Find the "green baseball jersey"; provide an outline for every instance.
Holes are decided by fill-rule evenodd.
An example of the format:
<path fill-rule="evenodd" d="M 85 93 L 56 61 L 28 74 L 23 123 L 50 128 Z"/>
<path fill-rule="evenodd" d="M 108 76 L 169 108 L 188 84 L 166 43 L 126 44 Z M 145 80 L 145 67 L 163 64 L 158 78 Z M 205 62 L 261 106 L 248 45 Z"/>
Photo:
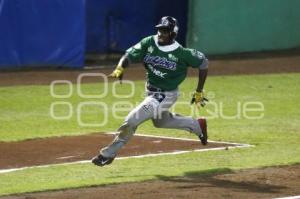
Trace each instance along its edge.
<path fill-rule="evenodd" d="M 207 60 L 204 55 L 200 52 L 194 49 L 185 48 L 175 41 L 173 44 L 165 46 L 158 45 L 157 35 L 153 35 L 155 36 L 150 36 L 143 39 L 133 47 L 129 48 L 126 52 L 130 61 L 134 63 L 137 62 L 143 62 L 147 71 L 147 81 L 152 85 L 158 88 L 168 91 L 172 90 L 177 89 L 180 83 L 185 79 L 187 75 L 187 71 L 188 67 L 199 68 L 207 68 Z"/>

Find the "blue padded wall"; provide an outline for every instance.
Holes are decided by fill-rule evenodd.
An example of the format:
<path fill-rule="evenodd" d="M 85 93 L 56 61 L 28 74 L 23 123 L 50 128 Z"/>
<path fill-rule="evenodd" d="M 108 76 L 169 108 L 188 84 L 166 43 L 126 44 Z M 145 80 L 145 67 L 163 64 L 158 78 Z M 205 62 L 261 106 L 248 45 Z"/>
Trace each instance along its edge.
<path fill-rule="evenodd" d="M 36 0 L 0 0 L 0 68 L 20 68 L 28 66 L 33 67 L 51 66 L 68 67 L 74 68 L 83 67 L 84 60 L 85 46 L 85 0 L 50 0 L 46 1 Z"/>
<path fill-rule="evenodd" d="M 165 1 L 157 0 L 146 1 L 134 0 L 129 1 L 119 0 L 88 0 L 86 3 L 86 53 L 93 53 L 122 52 L 136 43 L 144 37 L 152 34 L 156 34 L 156 31 L 154 27 L 162 16 L 171 15 L 178 19 L 180 27 L 179 34 L 177 40 L 184 45 L 185 40 L 187 21 L 187 8 L 188 6 L 187 1 L 177 0 L 163 0 Z"/>

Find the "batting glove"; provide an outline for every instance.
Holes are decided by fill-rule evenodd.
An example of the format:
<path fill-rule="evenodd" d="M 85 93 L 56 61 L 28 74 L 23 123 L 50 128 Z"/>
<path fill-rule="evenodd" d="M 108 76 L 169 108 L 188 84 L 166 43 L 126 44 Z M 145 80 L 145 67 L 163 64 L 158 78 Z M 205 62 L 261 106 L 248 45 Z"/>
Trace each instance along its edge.
<path fill-rule="evenodd" d="M 204 96 L 204 91 L 199 92 L 195 91 L 193 94 L 191 102 L 191 104 L 195 103 L 196 105 L 200 104 L 203 108 L 206 104 L 207 101 L 208 103 L 208 99 L 205 97 Z"/>
<path fill-rule="evenodd" d="M 115 70 L 109 75 L 109 77 L 120 78 L 118 79 L 122 78 L 123 73 L 124 69 L 122 66 L 117 66 Z"/>

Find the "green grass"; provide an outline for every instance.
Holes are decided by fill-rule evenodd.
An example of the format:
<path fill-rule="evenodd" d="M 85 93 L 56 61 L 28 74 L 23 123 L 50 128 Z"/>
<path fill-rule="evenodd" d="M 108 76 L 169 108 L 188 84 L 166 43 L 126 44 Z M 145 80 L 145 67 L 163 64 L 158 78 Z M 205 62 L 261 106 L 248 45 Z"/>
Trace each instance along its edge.
<path fill-rule="evenodd" d="M 4 174 L 0 174 L 0 195 L 46 190 L 88 186 L 166 178 L 173 176 L 179 176 L 195 174 L 206 174 L 207 172 L 226 171 L 237 169 L 289 164 L 300 163 L 300 74 L 259 75 L 241 76 L 209 77 L 206 84 L 206 89 L 210 97 L 211 104 L 208 104 L 206 108 L 194 113 L 188 104 L 176 105 L 176 113 L 195 116 L 200 115 L 212 116 L 215 106 L 222 107 L 223 115 L 230 116 L 237 116 L 237 106 L 250 102 L 261 102 L 264 107 L 264 118 L 257 120 L 249 120 L 242 114 L 232 119 L 222 119 L 219 112 L 209 122 L 209 139 L 253 144 L 257 147 L 240 149 L 196 153 L 191 153 L 173 156 L 167 156 L 138 159 L 116 160 L 111 166 L 102 168 L 95 167 L 90 164 L 80 164 L 31 169 Z M 122 122 L 122 119 L 112 119 L 112 113 L 108 110 L 108 125 L 101 127 L 80 127 L 77 122 L 75 110 L 70 120 L 53 120 L 49 113 L 51 103 L 55 101 L 68 101 L 76 108 L 80 102 L 87 100 L 80 97 L 74 88 L 73 96 L 67 99 L 54 99 L 50 94 L 49 86 L 20 86 L 16 87 L 0 87 L 0 141 L 14 141 L 42 137 L 83 134 L 95 132 L 115 131 Z M 108 96 L 102 99 L 90 99 L 90 101 L 105 102 L 110 107 L 116 102 L 128 100 L 134 104 L 141 101 L 144 86 L 143 82 L 136 82 L 136 95 L 129 99 L 121 99 L 112 96 L 110 83 Z M 149 134 L 156 134 L 180 137 L 196 137 L 185 132 L 164 129 L 157 131 L 150 122 L 146 122 L 137 131 Z M 96 123 L 103 120 L 102 109 L 86 107 L 83 111 L 82 118 L 85 122 Z M 196 79 L 190 78 L 185 81 L 181 87 L 182 94 L 178 102 L 190 102 L 189 92 L 194 91 Z M 84 84 L 83 89 L 86 94 L 94 94 L 104 89 L 102 84 Z M 62 94 L 67 92 L 67 86 L 58 86 L 55 91 Z M 126 93 L 129 85 L 123 85 L 116 90 L 121 93 Z M 65 115 L 66 109 L 61 106 L 56 115 Z M 255 117 L 261 112 L 248 114 Z M 120 116 L 127 116 L 125 110 Z"/>

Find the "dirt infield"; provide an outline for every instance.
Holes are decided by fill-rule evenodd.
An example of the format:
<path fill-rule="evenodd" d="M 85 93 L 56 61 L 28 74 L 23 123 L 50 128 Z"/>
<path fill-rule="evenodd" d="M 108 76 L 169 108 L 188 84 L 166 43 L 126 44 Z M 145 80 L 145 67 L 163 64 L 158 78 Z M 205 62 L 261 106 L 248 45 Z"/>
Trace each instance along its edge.
<path fill-rule="evenodd" d="M 179 177 L 156 176 L 157 180 L 148 181 L 136 183 L 126 183 L 115 185 L 111 185 L 74 189 L 36 193 L 31 193 L 4 197 L 0 197 L 2 199 L 64 199 L 121 198 L 147 198 L 151 199 L 164 198 L 226 198 L 230 199 L 235 198 L 273 198 L 278 197 L 300 195 L 300 165 L 294 165 L 292 166 L 274 167 L 258 169 L 252 169 L 239 171 L 235 171 L 225 168 L 203 172 L 196 171 L 187 173 L 183 176 Z M 98 149 L 113 140 L 114 134 L 102 134 L 96 133 L 82 136 L 59 137 L 44 139 L 38 139 L 16 142 L 0 142 L 0 170 L 20 167 L 71 162 L 89 159 L 94 156 Z M 190 150 L 207 149 L 219 147 L 234 146 L 230 144 L 216 143 L 209 142 L 207 146 L 202 146 L 198 140 L 191 140 L 169 139 L 162 137 L 149 137 L 136 135 L 132 139 L 120 152 L 119 157 L 159 153 L 174 152 L 180 150 Z"/>
<path fill-rule="evenodd" d="M 83 160 L 89 160 L 96 155 L 98 150 L 111 142 L 114 138 L 113 134 L 95 134 L 76 136 L 58 137 L 43 139 L 36 139 L 17 142 L 0 142 L 0 149 L 1 153 L 0 160 L 0 170 L 32 166 L 71 162 Z M 203 149 L 207 149 L 220 147 L 237 146 L 232 144 L 216 143 L 210 143 L 204 147 L 198 140 L 193 140 L 171 139 L 159 137 L 152 137 L 135 135 L 125 147 L 121 149 L 118 157 L 165 153 L 180 151 L 187 151 Z"/>
<path fill-rule="evenodd" d="M 300 49 L 299 53 L 287 54 L 257 54 L 250 56 L 235 57 L 233 58 L 211 59 L 209 66 L 209 76 L 214 75 L 258 74 L 275 73 L 281 73 L 300 72 Z M 68 80 L 75 84 L 78 76 L 83 73 L 103 73 L 107 75 L 112 72 L 112 68 L 100 69 L 72 70 L 42 70 L 30 71 L 8 72 L 0 72 L 0 86 L 29 85 L 50 85 L 53 80 Z M 124 75 L 124 79 L 131 80 L 145 80 L 145 68 L 140 64 L 134 64 L 127 69 Z M 188 73 L 190 77 L 199 75 L 196 69 L 190 69 Z M 99 82 L 99 78 L 93 78 L 89 77 L 84 82 Z"/>
<path fill-rule="evenodd" d="M 183 198 L 196 199 L 202 198 L 207 199 L 214 199 L 218 198 L 227 199 L 269 199 L 274 198 L 300 195 L 300 165 L 294 165 L 290 166 L 273 167 L 257 169 L 253 169 L 238 171 L 232 171 L 225 168 L 214 174 L 203 174 L 195 172 L 187 173 L 182 177 L 171 178 L 164 176 L 157 176 L 157 180 L 135 183 L 131 183 L 75 189 L 47 192 L 25 194 L 17 196 L 0 197 L 2 199 L 88 199 L 92 199 L 107 198 L 112 199 L 116 198 L 129 199 L 138 199 L 142 198 L 149 199 Z"/>

